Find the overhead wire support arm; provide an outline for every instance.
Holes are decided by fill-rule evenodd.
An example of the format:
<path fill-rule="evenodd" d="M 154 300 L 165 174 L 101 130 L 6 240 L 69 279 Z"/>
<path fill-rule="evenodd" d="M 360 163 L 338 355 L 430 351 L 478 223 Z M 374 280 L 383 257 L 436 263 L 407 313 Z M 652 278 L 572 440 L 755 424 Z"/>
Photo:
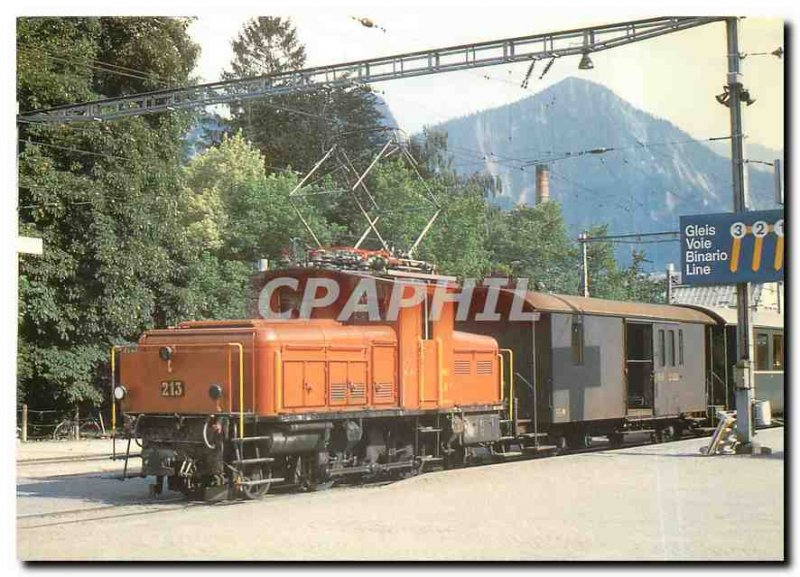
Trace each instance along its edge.
<path fill-rule="evenodd" d="M 19 115 L 17 121 L 52 123 L 64 123 L 92 120 L 106 120 L 222 104 L 268 96 L 314 90 L 323 86 L 347 86 L 356 80 L 360 83 L 369 83 L 505 64 L 597 52 L 724 20 L 724 17 L 659 17 L 647 19 L 447 47 L 285 72 L 255 77 L 196 85 L 30 111 Z"/>

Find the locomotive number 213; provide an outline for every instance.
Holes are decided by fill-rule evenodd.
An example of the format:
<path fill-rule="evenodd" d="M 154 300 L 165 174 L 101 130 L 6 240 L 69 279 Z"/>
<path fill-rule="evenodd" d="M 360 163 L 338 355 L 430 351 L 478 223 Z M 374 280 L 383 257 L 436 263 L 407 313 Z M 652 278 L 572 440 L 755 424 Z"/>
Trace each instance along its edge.
<path fill-rule="evenodd" d="M 184 385 L 182 381 L 162 381 L 160 384 L 161 396 L 168 397 L 179 397 L 183 396 L 184 392 Z"/>

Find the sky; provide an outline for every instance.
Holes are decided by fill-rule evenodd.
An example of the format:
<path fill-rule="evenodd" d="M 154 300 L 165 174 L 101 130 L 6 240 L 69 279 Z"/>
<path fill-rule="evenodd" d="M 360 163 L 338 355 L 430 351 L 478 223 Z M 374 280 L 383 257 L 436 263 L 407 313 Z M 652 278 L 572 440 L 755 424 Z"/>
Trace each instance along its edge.
<path fill-rule="evenodd" d="M 670 121 L 699 139 L 729 134 L 728 109 L 718 104 L 713 96 L 721 92 L 727 70 L 725 24 L 717 23 L 591 55 L 596 68 L 588 71 L 577 70 L 579 57 L 560 59 L 541 81 L 535 73 L 526 91 L 520 87 L 528 65 L 524 63 L 377 83 L 372 86 L 382 93 L 401 128 L 410 133 L 445 120 L 522 99 L 572 75 L 603 84 L 635 106 Z M 430 6 L 422 12 L 393 6 L 379 7 L 263 10 L 260 14 L 290 17 L 297 27 L 300 40 L 306 47 L 309 67 L 431 48 L 547 32 L 653 16 L 653 13 L 592 16 L 585 11 L 578 17 L 564 12 L 544 14 L 524 5 L 508 10 L 479 10 L 471 6 L 460 11 L 447 7 Z M 750 142 L 782 150 L 784 137 L 784 61 L 773 56 L 753 56 L 743 60 L 744 83 L 757 102 L 744 110 L 745 131 Z M 232 58 L 231 40 L 254 11 L 199 16 L 189 32 L 202 49 L 196 74 L 205 81 L 216 81 Z M 740 47 L 744 53 L 769 52 L 783 45 L 783 20 L 748 17 L 741 22 Z M 364 27 L 353 19 L 367 17 L 383 29 Z"/>

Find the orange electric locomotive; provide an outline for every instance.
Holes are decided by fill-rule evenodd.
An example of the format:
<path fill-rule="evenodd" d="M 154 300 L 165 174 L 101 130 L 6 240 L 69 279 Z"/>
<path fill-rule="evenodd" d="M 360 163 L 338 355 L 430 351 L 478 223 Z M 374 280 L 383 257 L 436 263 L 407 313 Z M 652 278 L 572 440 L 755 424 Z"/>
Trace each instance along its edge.
<path fill-rule="evenodd" d="M 461 463 L 477 452 L 500 451 L 509 420 L 505 418 L 503 356 L 494 338 L 454 330 L 454 302 L 443 302 L 438 318 L 429 321 L 430 284 L 422 284 L 425 295 L 419 302 L 399 308 L 395 320 L 374 320 L 358 310 L 345 321 L 336 320 L 363 275 L 311 269 L 296 269 L 262 276 L 262 283 L 279 276 L 283 284 L 267 295 L 266 306 L 287 318 L 186 322 L 167 329 L 147 331 L 135 346 L 117 348 L 114 395 L 123 415 L 126 435 L 141 442 L 142 476 L 154 476 L 153 493 L 161 493 L 165 477 L 169 488 L 209 499 L 240 495 L 256 499 L 278 483 L 316 489 L 345 476 L 399 476 L 417 473 L 429 462 Z M 343 289 L 336 300 L 300 319 L 301 297 L 310 279 L 333 279 Z M 385 319 L 391 292 L 397 280 L 374 276 L 380 319 Z"/>

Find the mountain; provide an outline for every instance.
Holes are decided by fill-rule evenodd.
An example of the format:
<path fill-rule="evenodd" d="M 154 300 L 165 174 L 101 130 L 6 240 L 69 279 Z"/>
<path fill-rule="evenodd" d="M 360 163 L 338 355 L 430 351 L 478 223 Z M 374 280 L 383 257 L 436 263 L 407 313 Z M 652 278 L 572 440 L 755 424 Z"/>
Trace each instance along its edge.
<path fill-rule="evenodd" d="M 770 162 L 777 158 L 783 162 L 784 154 L 783 150 L 776 150 L 757 143 L 746 142 L 745 149 L 745 157 L 749 159 Z M 706 143 L 715 153 L 730 159 L 731 152 L 729 141 L 714 141 Z M 756 169 L 767 170 L 772 169 L 763 169 L 756 167 Z"/>
<path fill-rule="evenodd" d="M 566 222 L 574 236 L 590 225 L 609 224 L 609 234 L 678 231 L 680 214 L 724 212 L 732 210 L 731 169 L 729 160 L 669 122 L 636 108 L 602 85 L 576 78 L 568 78 L 530 97 L 512 104 L 447 121 L 428 130 L 446 132 L 454 169 L 460 173 L 487 172 L 498 177 L 502 184 L 502 194 L 495 199 L 500 206 L 508 207 L 518 203 L 533 204 L 535 197 L 535 164 L 544 163 L 550 166 L 550 197 L 561 204 Z M 679 244 L 673 242 L 647 245 L 619 245 L 618 256 L 626 260 L 630 248 L 645 248 L 655 270 L 663 269 L 667 262 L 680 263 Z M 773 208 L 772 175 L 762 170 L 751 170 L 749 179 L 752 209 Z"/>
<path fill-rule="evenodd" d="M 222 135 L 230 131 L 226 118 L 218 114 L 211 114 L 207 115 L 198 115 L 184 138 L 186 144 L 185 155 L 188 159 L 202 152 L 222 139 Z M 397 121 L 393 115 L 388 104 L 382 96 L 374 93 L 375 101 L 375 107 L 381 116 L 380 124 L 385 127 L 394 128 L 398 126 Z"/>
<path fill-rule="evenodd" d="M 381 124 L 386 127 L 390 128 L 394 128 L 398 127 L 397 120 L 393 115 L 388 104 L 380 94 L 374 94 L 375 98 L 375 108 L 381 113 L 382 119 Z"/>

